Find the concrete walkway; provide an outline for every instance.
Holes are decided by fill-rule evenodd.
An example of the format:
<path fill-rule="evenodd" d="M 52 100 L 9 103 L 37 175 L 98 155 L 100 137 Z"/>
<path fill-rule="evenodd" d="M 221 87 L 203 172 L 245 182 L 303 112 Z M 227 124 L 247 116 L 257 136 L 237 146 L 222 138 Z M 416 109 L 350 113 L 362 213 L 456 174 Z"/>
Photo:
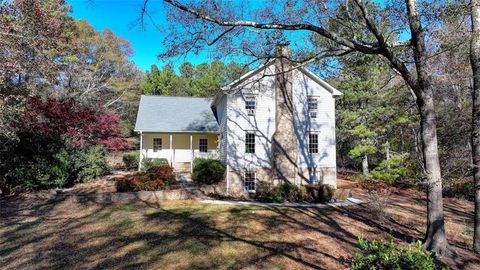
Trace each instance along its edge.
<path fill-rule="evenodd" d="M 267 203 L 248 201 L 239 201 L 217 200 L 201 200 L 200 202 L 209 204 L 232 205 L 244 205 L 251 206 L 274 207 L 280 207 L 303 208 L 319 208 L 342 207 L 358 205 L 364 203 L 364 202 L 358 199 L 352 198 L 348 198 L 347 201 L 342 202 L 313 204 L 307 203 L 288 203 L 290 202 L 282 203 Z"/>

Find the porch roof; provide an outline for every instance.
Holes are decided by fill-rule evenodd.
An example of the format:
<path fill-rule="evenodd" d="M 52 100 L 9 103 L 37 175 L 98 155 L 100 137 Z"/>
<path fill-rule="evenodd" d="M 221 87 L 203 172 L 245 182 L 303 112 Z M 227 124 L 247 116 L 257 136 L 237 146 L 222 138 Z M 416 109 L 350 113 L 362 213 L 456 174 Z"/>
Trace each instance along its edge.
<path fill-rule="evenodd" d="M 135 127 L 134 131 L 151 132 L 171 132 L 218 133 L 219 128 L 216 120 L 210 106 L 211 99 L 207 98 L 184 97 L 164 96 L 148 96 L 142 95 L 140 101 Z"/>

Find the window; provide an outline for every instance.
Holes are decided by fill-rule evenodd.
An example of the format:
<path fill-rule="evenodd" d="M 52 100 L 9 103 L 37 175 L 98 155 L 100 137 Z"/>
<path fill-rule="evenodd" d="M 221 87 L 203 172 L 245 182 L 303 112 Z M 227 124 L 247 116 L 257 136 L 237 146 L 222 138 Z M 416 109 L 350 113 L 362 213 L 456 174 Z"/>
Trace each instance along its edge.
<path fill-rule="evenodd" d="M 199 148 L 200 152 L 207 152 L 208 150 L 208 139 L 200 139 L 199 142 Z"/>
<path fill-rule="evenodd" d="M 256 182 L 256 173 L 252 171 L 250 171 L 246 170 L 244 176 L 244 190 L 247 192 L 255 192 Z"/>
<path fill-rule="evenodd" d="M 255 135 L 256 134 L 247 132 L 245 135 L 245 153 L 255 153 Z"/>
<path fill-rule="evenodd" d="M 309 133 L 308 141 L 308 145 L 309 153 L 318 153 L 318 134 L 316 133 Z"/>
<path fill-rule="evenodd" d="M 162 150 L 162 139 L 160 138 L 153 138 L 153 151 L 156 152 Z"/>
<path fill-rule="evenodd" d="M 247 115 L 255 115 L 256 104 L 256 100 L 255 96 L 245 96 L 245 108 L 247 111 Z"/>
<path fill-rule="evenodd" d="M 317 118 L 318 106 L 318 102 L 317 98 L 313 97 L 308 97 L 307 101 L 308 105 L 308 109 L 310 117 L 313 118 Z"/>

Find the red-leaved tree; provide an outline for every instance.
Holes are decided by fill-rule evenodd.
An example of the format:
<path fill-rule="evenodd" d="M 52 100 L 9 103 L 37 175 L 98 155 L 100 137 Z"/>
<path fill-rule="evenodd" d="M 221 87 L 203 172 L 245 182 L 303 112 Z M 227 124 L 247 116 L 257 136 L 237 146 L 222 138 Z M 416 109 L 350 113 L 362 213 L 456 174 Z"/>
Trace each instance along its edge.
<path fill-rule="evenodd" d="M 104 146 L 108 149 L 114 151 L 123 149 L 127 147 L 127 142 L 120 137 L 120 119 L 117 113 L 109 111 L 102 105 L 93 107 L 85 105 L 73 99 L 59 99 L 51 96 L 47 99 L 43 99 L 38 97 L 29 97 L 22 121 L 19 125 L 23 130 L 28 130 L 48 138 L 59 140 L 68 148 L 78 148 L 80 149 L 99 144 Z"/>

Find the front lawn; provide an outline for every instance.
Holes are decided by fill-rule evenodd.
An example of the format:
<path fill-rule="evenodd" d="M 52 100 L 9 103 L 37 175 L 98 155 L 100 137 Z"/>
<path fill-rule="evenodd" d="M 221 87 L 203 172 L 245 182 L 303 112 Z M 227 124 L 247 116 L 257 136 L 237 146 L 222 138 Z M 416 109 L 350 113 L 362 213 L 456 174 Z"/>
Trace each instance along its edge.
<path fill-rule="evenodd" d="M 362 236 L 369 238 L 387 238 L 390 233 L 397 242 L 410 242 L 423 237 L 425 208 L 419 192 L 410 197 L 400 191 L 392 195 L 392 201 L 387 211 L 391 216 L 383 221 L 377 220 L 368 209 L 368 205 L 337 209 L 300 209 L 213 205 L 192 201 L 173 201 L 152 205 L 141 202 L 132 204 L 97 204 L 86 199 L 80 200 L 67 196 L 61 196 L 54 199 L 45 199 L 41 193 L 0 200 L 0 260 L 3 269 L 140 269 L 303 269 L 307 268 L 338 269 L 347 269 L 357 246 L 357 237 Z M 465 201 L 447 199 L 446 203 L 447 231 L 455 253 L 446 260 L 455 269 L 473 269 L 480 266 L 480 259 L 467 249 L 471 242 L 471 232 L 468 228 L 472 218 L 471 204 Z"/>

